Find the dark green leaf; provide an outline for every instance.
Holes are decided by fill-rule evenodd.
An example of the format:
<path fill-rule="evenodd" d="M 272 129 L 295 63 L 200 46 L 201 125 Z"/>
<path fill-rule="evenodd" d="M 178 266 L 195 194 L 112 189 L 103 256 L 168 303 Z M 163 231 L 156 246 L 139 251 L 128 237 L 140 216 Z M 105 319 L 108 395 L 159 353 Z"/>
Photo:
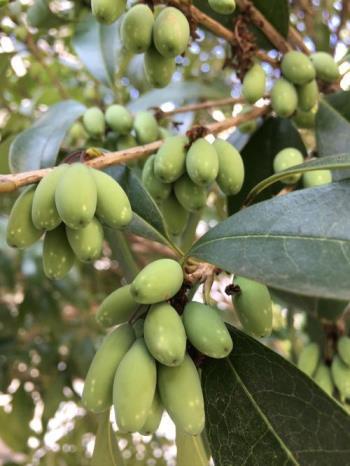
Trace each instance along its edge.
<path fill-rule="evenodd" d="M 117 440 L 109 420 L 109 409 L 106 412 L 100 415 L 98 430 L 96 436 L 95 445 L 93 455 L 91 462 L 91 466 L 123 466 L 124 462 L 118 446 Z"/>

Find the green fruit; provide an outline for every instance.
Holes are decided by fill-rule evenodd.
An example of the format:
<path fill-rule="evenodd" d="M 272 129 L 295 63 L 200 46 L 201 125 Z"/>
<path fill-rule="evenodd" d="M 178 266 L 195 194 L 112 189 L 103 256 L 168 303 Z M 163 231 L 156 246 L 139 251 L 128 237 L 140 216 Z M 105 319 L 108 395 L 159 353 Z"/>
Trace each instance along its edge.
<path fill-rule="evenodd" d="M 280 77 L 275 83 L 272 89 L 271 96 L 271 104 L 273 109 L 279 117 L 289 117 L 296 111 L 297 107 L 298 99 L 297 92 L 294 86 L 286 80 Z"/>
<path fill-rule="evenodd" d="M 332 362 L 331 369 L 332 377 L 335 385 L 339 391 L 342 399 L 350 398 L 350 367 L 343 363 L 339 356 L 335 356 Z"/>
<path fill-rule="evenodd" d="M 160 400 L 159 396 L 156 392 L 150 409 L 145 423 L 139 431 L 142 435 L 149 435 L 154 433 L 158 428 L 161 421 L 164 410 Z"/>
<path fill-rule="evenodd" d="M 319 299 L 317 305 L 317 314 L 319 318 L 333 322 L 337 320 L 341 317 L 344 312 L 346 307 L 347 307 L 348 303 L 347 301 L 342 301 L 331 299 Z"/>
<path fill-rule="evenodd" d="M 66 227 L 66 232 L 69 243 L 75 254 L 80 261 L 87 262 L 98 259 L 102 253 L 103 241 L 104 237 L 103 233 L 103 229 L 99 221 L 94 217 L 93 220 L 85 227 L 79 230 L 76 230 Z"/>
<path fill-rule="evenodd" d="M 54 168 L 49 174 L 42 178 L 37 187 L 34 194 L 32 208 L 32 218 L 34 226 L 38 229 L 49 230 L 53 230 L 61 223 L 61 219 L 57 210 L 55 199 L 55 194 L 57 186 L 62 177 L 68 169 L 68 165 L 64 164 Z"/>
<path fill-rule="evenodd" d="M 160 127 L 159 128 L 159 138 L 163 140 L 164 140 L 169 137 L 173 135 L 172 134 L 170 130 L 166 128 Z M 182 137 L 184 137 L 183 135 Z"/>
<path fill-rule="evenodd" d="M 192 301 L 185 306 L 183 317 L 183 321 L 188 339 L 197 350 L 206 355 L 213 358 L 225 358 L 232 350 L 233 344 L 232 339 L 218 310 L 202 303 Z"/>
<path fill-rule="evenodd" d="M 188 142 L 187 137 L 181 136 L 170 136 L 166 137 L 162 145 L 159 149 L 155 156 L 154 163 L 154 172 L 157 178 L 164 183 L 172 183 L 182 176 L 186 168 L 185 159 L 186 161 L 186 152 L 185 147 Z"/>
<path fill-rule="evenodd" d="M 104 135 L 105 131 L 105 118 L 103 112 L 97 107 L 91 107 L 84 112 L 83 119 L 83 123 L 86 130 L 92 137 L 100 137 Z"/>
<path fill-rule="evenodd" d="M 315 372 L 319 361 L 320 355 L 320 349 L 317 343 L 310 343 L 305 346 L 299 355 L 297 364 L 298 368 L 302 371 L 307 375 L 311 377 Z"/>
<path fill-rule="evenodd" d="M 105 327 L 109 327 L 120 324 L 126 321 L 135 313 L 139 306 L 139 305 L 133 298 L 130 292 L 130 285 L 126 285 L 116 290 L 106 297 L 98 309 L 96 315 L 96 319 L 98 323 Z"/>
<path fill-rule="evenodd" d="M 130 135 L 125 135 L 120 137 L 119 136 L 117 143 L 117 147 L 119 151 L 129 149 L 129 148 L 137 146 L 137 142 L 134 136 Z"/>
<path fill-rule="evenodd" d="M 165 7 L 158 15 L 155 20 L 153 30 L 153 38 L 154 44 L 161 55 L 168 58 L 175 57 L 182 54 L 186 49 L 189 42 L 190 34 L 190 30 L 188 21 L 185 15 L 179 10 L 173 7 Z"/>
<path fill-rule="evenodd" d="M 142 338 L 138 338 L 123 358 L 116 371 L 113 388 L 113 401 L 116 419 L 118 425 L 122 431 L 131 432 L 135 432 L 141 430 L 145 424 L 153 402 L 156 386 L 156 365 L 154 360 L 148 351 Z"/>
<path fill-rule="evenodd" d="M 317 77 L 327 82 L 333 82 L 339 79 L 340 75 L 338 67 L 335 61 L 331 55 L 325 52 L 316 52 L 309 57 L 315 68 Z"/>
<path fill-rule="evenodd" d="M 185 173 L 180 179 L 175 182 L 174 189 L 175 194 L 177 199 L 182 206 L 187 210 L 191 212 L 198 211 L 202 209 L 206 204 L 207 196 L 207 192 L 206 188 L 196 185 Z"/>
<path fill-rule="evenodd" d="M 179 263 L 171 259 L 160 259 L 149 264 L 142 270 L 138 274 L 131 285 L 131 293 L 136 301 L 143 304 L 152 304 L 161 302 L 170 299 L 180 290 L 184 278 L 182 269 Z"/>
<path fill-rule="evenodd" d="M 275 173 L 279 173 L 290 168 L 300 164 L 304 161 L 302 153 L 298 150 L 294 148 L 290 147 L 282 150 L 276 155 L 273 162 L 273 166 Z M 294 184 L 301 178 L 301 174 L 295 174 L 281 180 L 284 184 Z"/>
<path fill-rule="evenodd" d="M 124 47 L 130 52 L 137 54 L 146 52 L 152 44 L 152 35 L 154 19 L 152 11 L 146 4 L 137 4 L 130 9 L 124 16 L 121 27 L 121 37 Z"/>
<path fill-rule="evenodd" d="M 64 277 L 69 271 L 73 265 L 75 257 L 67 238 L 64 225 L 60 225 L 55 229 L 46 233 L 45 235 L 43 247 L 43 268 L 46 276 L 51 279 L 59 279 Z"/>
<path fill-rule="evenodd" d="M 238 277 L 233 281 L 240 287 L 241 291 L 233 296 L 233 303 L 244 330 L 255 337 L 264 337 L 269 335 L 272 330 L 272 301 L 268 289 L 265 285 L 243 277 Z"/>
<path fill-rule="evenodd" d="M 131 114 L 124 106 L 115 104 L 108 107 L 105 114 L 105 119 L 109 127 L 114 131 L 121 135 L 128 135 L 132 128 L 133 124 L 133 118 Z"/>
<path fill-rule="evenodd" d="M 313 171 L 310 171 L 303 174 L 303 184 L 305 188 L 319 186 L 328 184 L 332 182 L 332 172 L 329 170 L 317 170 Z"/>
<path fill-rule="evenodd" d="M 136 139 L 139 144 L 147 144 L 153 142 L 157 140 L 159 136 L 158 124 L 155 118 L 152 113 L 146 111 L 138 112 L 134 120 L 134 127 L 136 135 Z"/>
<path fill-rule="evenodd" d="M 17 199 L 12 208 L 7 227 L 7 244 L 12 247 L 23 248 L 27 248 L 39 240 L 43 232 L 35 228 L 32 219 L 32 205 L 36 186 L 31 186 L 25 189 Z"/>
<path fill-rule="evenodd" d="M 240 124 L 239 124 L 238 128 L 242 133 L 249 134 L 253 133 L 257 128 L 257 120 L 253 119 L 255 120 L 249 120 Z M 240 116 L 250 112 L 254 108 L 250 105 L 243 105 L 243 107 L 239 115 Z"/>
<path fill-rule="evenodd" d="M 218 13 L 223 15 L 227 15 L 231 14 L 235 11 L 236 7 L 236 5 L 235 0 L 209 0 L 208 3 L 212 10 Z"/>
<path fill-rule="evenodd" d="M 314 79 L 316 75 L 315 69 L 312 62 L 306 55 L 301 52 L 297 51 L 290 51 L 284 55 L 281 65 L 281 69 L 283 74 L 287 80 L 295 84 L 302 85 L 307 83 Z"/>
<path fill-rule="evenodd" d="M 323 364 L 320 364 L 317 369 L 314 377 L 314 381 L 331 397 L 334 389 L 333 380 L 332 382 L 331 372 L 329 368 Z"/>
<path fill-rule="evenodd" d="M 319 94 L 318 86 L 316 80 L 313 80 L 308 83 L 298 87 L 298 107 L 303 111 L 308 111 L 312 109 L 316 105 L 318 100 Z"/>
<path fill-rule="evenodd" d="M 118 366 L 125 355 L 135 340 L 135 336 L 132 327 L 128 324 L 124 324 L 113 331 L 105 337 L 91 364 L 85 381 L 82 399 L 84 406 L 89 410 L 96 413 L 103 412 L 111 406 L 113 401 L 112 395 L 113 391 L 113 381 Z"/>
<path fill-rule="evenodd" d="M 255 63 L 245 75 L 243 80 L 243 84 L 242 91 L 244 97 L 248 103 L 253 104 L 264 96 L 266 87 L 266 76 L 261 64 Z"/>
<path fill-rule="evenodd" d="M 153 47 L 150 47 L 147 51 L 144 56 L 144 69 L 146 77 L 151 86 L 157 88 L 162 88 L 167 86 L 170 82 L 175 71 L 176 67 L 175 58 L 167 58 L 163 56 Z"/>
<path fill-rule="evenodd" d="M 189 219 L 189 214 L 187 210 L 182 207 L 175 196 L 172 193 L 168 198 L 163 201 L 161 205 L 161 210 L 167 226 L 169 233 L 173 236 L 178 236 L 182 234 L 186 227 Z"/>
<path fill-rule="evenodd" d="M 88 136 L 83 126 L 80 121 L 76 121 L 72 126 L 69 132 L 69 138 L 72 143 L 77 143 L 78 141 L 87 139 Z"/>
<path fill-rule="evenodd" d="M 167 303 L 163 302 L 152 306 L 148 312 L 145 320 L 144 331 L 144 338 L 148 349 L 154 358 L 161 363 L 168 366 L 177 366 L 182 363 L 185 355 L 186 347 L 186 333 L 181 318 L 175 309 Z"/>
<path fill-rule="evenodd" d="M 91 4 L 92 12 L 99 22 L 107 24 L 110 24 L 116 21 L 122 14 L 126 7 L 126 0 L 91 0 Z"/>
<path fill-rule="evenodd" d="M 57 209 L 60 217 L 67 226 L 73 229 L 78 229 L 87 226 L 92 220 L 96 211 L 97 199 L 97 190 L 95 181 L 91 171 L 88 167 L 80 163 L 73 163 L 66 171 L 59 181 L 55 193 L 55 200 Z"/>
<path fill-rule="evenodd" d="M 178 428 L 191 435 L 199 435 L 203 430 L 205 421 L 204 402 L 200 380 L 198 372 L 190 356 L 186 355 L 182 365 L 175 367 L 171 367 L 160 365 L 158 372 L 158 386 L 161 402 Z"/>
<path fill-rule="evenodd" d="M 298 108 L 293 118 L 294 121 L 299 128 L 308 129 L 312 129 L 315 127 L 315 123 L 316 113 L 313 108 L 311 111 L 305 112 L 299 109 Z"/>
<path fill-rule="evenodd" d="M 230 195 L 236 194 L 241 190 L 244 180 L 244 176 L 245 172 L 243 160 L 240 154 L 232 144 L 220 139 L 216 139 L 213 144 L 218 156 L 219 164 L 219 170 L 217 180 L 216 180 L 220 188 L 225 194 Z"/>
<path fill-rule="evenodd" d="M 144 165 L 142 173 L 142 182 L 146 189 L 157 202 L 161 202 L 169 196 L 171 191 L 171 185 L 163 183 L 155 176 L 154 169 L 154 155 L 153 155 L 147 159 Z"/>
<path fill-rule="evenodd" d="M 139 319 L 133 324 L 133 328 L 135 333 L 136 338 L 140 338 L 143 337 L 144 333 L 144 324 L 145 320 L 143 319 Z"/>
<path fill-rule="evenodd" d="M 200 138 L 193 143 L 187 153 L 186 160 L 186 165 L 187 173 L 194 183 L 200 186 L 207 186 L 215 180 L 218 174 L 219 168 L 219 162 L 218 155 L 213 145 L 208 142 L 204 139 Z"/>
<path fill-rule="evenodd" d="M 96 215 L 102 223 L 112 228 L 122 228 L 127 226 L 132 220 L 132 209 L 128 198 L 125 192 L 117 182 L 109 175 L 101 171 L 92 169 L 92 173 L 97 187 L 97 198 Z"/>
<path fill-rule="evenodd" d="M 350 338 L 346 336 L 343 336 L 338 340 L 337 345 L 338 353 L 343 362 L 348 366 L 350 366 Z"/>

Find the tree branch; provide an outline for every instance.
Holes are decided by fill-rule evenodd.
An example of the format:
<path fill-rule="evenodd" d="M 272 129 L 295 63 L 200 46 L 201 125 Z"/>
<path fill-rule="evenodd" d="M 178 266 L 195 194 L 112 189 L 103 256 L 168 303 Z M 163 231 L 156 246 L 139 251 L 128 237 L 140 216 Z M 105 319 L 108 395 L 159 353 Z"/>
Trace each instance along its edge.
<path fill-rule="evenodd" d="M 191 104 L 176 108 L 174 110 L 164 111 L 160 109 L 156 108 L 156 113 L 160 114 L 161 117 L 167 117 L 182 113 L 214 108 L 217 107 L 222 107 L 246 102 L 243 97 L 236 98 L 234 97 L 230 97 L 226 98 L 214 100 L 208 100 L 203 102 Z"/>
<path fill-rule="evenodd" d="M 300 49 L 300 51 L 309 56 L 310 52 L 309 50 L 305 44 L 301 35 L 294 26 L 290 25 L 289 28 L 288 38 L 294 45 Z"/>

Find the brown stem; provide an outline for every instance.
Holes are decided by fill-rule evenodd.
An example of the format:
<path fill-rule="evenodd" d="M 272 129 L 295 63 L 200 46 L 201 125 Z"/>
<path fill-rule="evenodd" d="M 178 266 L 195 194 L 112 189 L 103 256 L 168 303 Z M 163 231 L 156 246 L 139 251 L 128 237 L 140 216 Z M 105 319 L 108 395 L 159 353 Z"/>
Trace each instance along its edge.
<path fill-rule="evenodd" d="M 307 48 L 301 35 L 291 24 L 289 28 L 288 38 L 293 45 L 300 49 L 300 51 L 307 55 L 311 54 L 310 53 L 309 49 Z"/>
<path fill-rule="evenodd" d="M 168 117 L 177 114 L 194 111 L 213 108 L 218 107 L 222 107 L 230 105 L 234 105 L 240 103 L 244 103 L 245 99 L 242 97 L 238 98 L 231 97 L 222 99 L 214 100 L 210 100 L 203 102 L 192 104 L 186 105 L 182 107 L 176 108 L 172 110 L 164 112 L 160 111 L 161 117 Z"/>

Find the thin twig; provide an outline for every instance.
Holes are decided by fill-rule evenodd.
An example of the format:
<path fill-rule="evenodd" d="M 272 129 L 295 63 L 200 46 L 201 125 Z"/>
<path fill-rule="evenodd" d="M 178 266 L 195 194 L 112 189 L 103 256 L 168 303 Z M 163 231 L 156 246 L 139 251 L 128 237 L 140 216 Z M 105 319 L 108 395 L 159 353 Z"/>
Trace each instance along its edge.
<path fill-rule="evenodd" d="M 300 49 L 300 51 L 307 55 L 311 54 L 310 53 L 309 49 L 307 47 L 304 42 L 303 38 L 299 32 L 292 25 L 291 24 L 289 28 L 288 38 L 290 41 L 295 46 Z"/>
<path fill-rule="evenodd" d="M 161 111 L 161 115 L 165 117 L 174 116 L 172 115 L 178 114 L 200 110 L 213 108 L 217 107 L 221 107 L 238 104 L 239 103 L 244 103 L 245 99 L 242 97 L 236 98 L 231 97 L 227 98 L 214 100 L 210 100 L 198 103 L 186 105 L 182 107 L 176 108 L 173 110 L 167 111 L 165 112 Z"/>

